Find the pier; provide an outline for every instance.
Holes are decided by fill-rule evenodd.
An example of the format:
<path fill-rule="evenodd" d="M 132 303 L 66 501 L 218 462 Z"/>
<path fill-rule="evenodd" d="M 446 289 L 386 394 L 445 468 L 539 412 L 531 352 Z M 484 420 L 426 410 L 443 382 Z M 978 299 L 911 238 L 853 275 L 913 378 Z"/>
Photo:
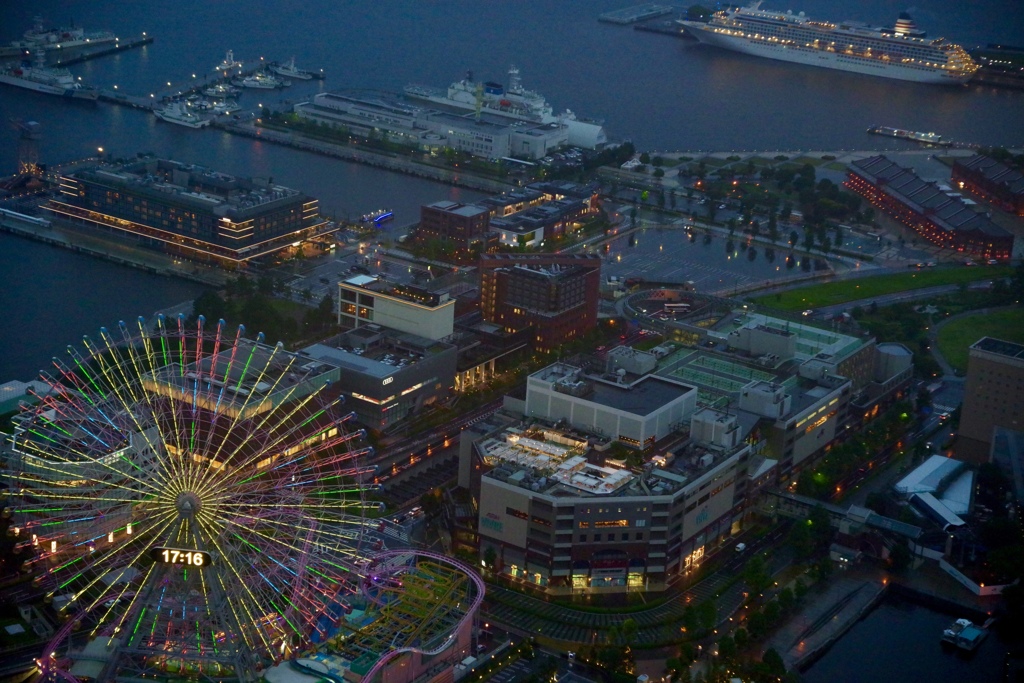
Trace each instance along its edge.
<path fill-rule="evenodd" d="M 674 7 L 649 3 L 625 8 L 605 13 L 599 15 L 598 20 L 602 22 L 624 25 L 632 24 L 672 13 Z"/>
<path fill-rule="evenodd" d="M 694 40 L 694 38 L 687 32 L 674 20 L 664 20 L 655 22 L 639 23 L 633 26 L 633 30 L 673 36 L 673 37 Z"/>
<path fill-rule="evenodd" d="M 233 80 L 250 76 L 254 73 L 269 66 L 271 62 L 258 60 L 246 64 L 226 76 L 220 71 L 212 71 L 201 74 L 194 74 L 192 79 L 182 81 L 176 84 L 172 83 L 162 88 L 156 89 L 147 96 L 130 94 L 119 90 L 116 85 L 112 88 L 100 90 L 99 99 L 105 102 L 135 108 L 151 110 L 159 108 L 168 100 L 199 93 L 206 88 L 219 83 L 229 83 Z"/>
<path fill-rule="evenodd" d="M 64 59 L 59 56 L 62 50 L 56 50 L 47 53 L 47 63 L 54 66 L 64 67 L 76 64 L 143 46 L 153 43 L 154 39 L 144 33 L 137 37 L 126 41 L 117 41 L 114 46 L 93 50 Z M 50 59 L 51 54 L 57 54 L 57 59 Z M 77 52 L 81 48 L 74 48 L 71 52 Z"/>

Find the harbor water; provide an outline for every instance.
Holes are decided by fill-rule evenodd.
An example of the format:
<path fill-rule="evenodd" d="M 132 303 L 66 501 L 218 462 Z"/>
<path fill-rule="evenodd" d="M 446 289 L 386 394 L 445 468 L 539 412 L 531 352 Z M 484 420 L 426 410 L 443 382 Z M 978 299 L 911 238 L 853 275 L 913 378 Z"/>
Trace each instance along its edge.
<path fill-rule="evenodd" d="M 969 653 L 940 645 L 941 633 L 958 615 L 945 614 L 890 594 L 877 607 L 848 631 L 816 662 L 802 673 L 804 683 L 862 683 L 866 681 L 901 681 L 905 683 L 993 683 L 1001 680 L 1007 646 L 995 633 L 990 633 L 975 652 Z"/>
<path fill-rule="evenodd" d="M 325 69 L 326 81 L 303 81 L 281 91 L 244 92 L 240 104 L 253 111 L 260 105 L 282 110 L 322 89 L 354 88 L 395 92 L 410 82 L 443 87 L 471 69 L 479 80 L 505 80 L 509 64 L 519 66 L 525 86 L 544 94 L 558 112 L 570 108 L 580 115 L 603 119 L 612 138 L 633 140 L 640 148 L 662 150 L 910 149 L 914 143 L 868 135 L 869 125 L 886 125 L 938 133 L 949 139 L 1006 145 L 1024 145 L 1024 92 L 975 86 L 949 88 L 914 84 L 759 59 L 597 21 L 598 14 L 623 7 L 623 0 L 536 0 L 512 3 L 457 0 L 437 4 L 398 0 L 380 3 L 318 0 L 283 5 L 265 0 L 232 0 L 198 5 L 139 0 L 128 13 L 117 3 L 83 0 L 70 6 L 60 0 L 38 0 L 32 3 L 4 3 L 0 10 L 0 43 L 17 39 L 39 13 L 52 25 L 80 24 L 89 30 L 109 29 L 123 36 L 152 35 L 153 44 L 72 66 L 72 72 L 90 85 L 145 96 L 208 74 L 230 48 L 242 60 L 295 60 L 300 69 Z M 50 165 L 94 155 L 100 147 L 118 157 L 146 151 L 236 174 L 267 177 L 317 196 L 326 212 L 345 219 L 385 207 L 395 209 L 397 225 L 416 221 L 420 204 L 447 198 L 472 200 L 480 195 L 427 181 L 268 144 L 210 129 L 193 130 L 161 122 L 149 113 L 105 103 L 91 104 L 5 87 L 0 92 L 0 120 L 36 120 L 43 126 L 39 160 Z M 50 283 L 71 270 L 74 256 L 0 233 L 0 253 L 4 255 L 0 299 L 7 321 L 0 326 L 0 379 L 26 379 L 56 351 L 85 332 L 177 302 L 171 280 L 121 270 L 111 298 L 73 301 Z M 971 3 L 928 0 L 914 8 L 914 20 L 932 36 L 944 36 L 968 46 L 992 42 L 1019 43 L 1022 9 L 1015 3 L 987 0 Z M 882 26 L 894 23 L 896 10 L 888 0 L 821 0 L 784 6 L 826 20 L 857 19 Z M 0 134 L 0 175 L 15 170 L 18 152 L 17 132 L 8 125 Z M 79 272 L 75 291 L 101 292 L 113 266 L 105 263 Z M 754 268 L 749 277 L 760 278 L 768 262 L 730 259 L 721 246 L 711 266 L 725 270 Z"/>

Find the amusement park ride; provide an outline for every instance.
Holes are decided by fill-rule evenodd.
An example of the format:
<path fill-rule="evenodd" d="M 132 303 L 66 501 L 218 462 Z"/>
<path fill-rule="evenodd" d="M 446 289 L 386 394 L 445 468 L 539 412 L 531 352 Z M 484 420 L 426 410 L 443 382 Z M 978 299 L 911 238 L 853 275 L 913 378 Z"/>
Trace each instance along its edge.
<path fill-rule="evenodd" d="M 24 565 L 64 623 L 36 663 L 43 679 L 110 681 L 171 680 L 258 681 L 276 667 L 288 666 L 317 675 L 371 681 L 399 656 L 415 667 L 422 658 L 445 654 L 457 661 L 468 647 L 472 620 L 483 596 L 483 584 L 472 569 L 448 557 L 410 550 L 402 529 L 384 520 L 375 492 L 362 431 L 351 430 L 337 382 L 340 370 L 274 346 L 226 332 L 223 321 L 208 330 L 202 318 L 194 324 L 161 318 L 147 326 L 142 319 L 69 349 L 42 377 L 51 390 L 17 416 L 2 476 L 8 484 L 10 529 L 28 561 Z"/>

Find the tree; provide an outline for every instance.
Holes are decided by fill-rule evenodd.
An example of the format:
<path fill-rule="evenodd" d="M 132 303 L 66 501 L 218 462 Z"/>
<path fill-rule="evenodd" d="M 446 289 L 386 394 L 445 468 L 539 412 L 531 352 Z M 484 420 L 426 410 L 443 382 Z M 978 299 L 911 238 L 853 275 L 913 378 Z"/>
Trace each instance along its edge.
<path fill-rule="evenodd" d="M 646 165 L 651 163 L 651 159 L 650 155 L 646 152 L 645 152 L 640 155 L 639 159 L 642 164 Z"/>
<path fill-rule="evenodd" d="M 749 634 L 747 630 L 741 627 L 736 630 L 733 635 L 734 641 L 738 649 L 743 649 L 749 642 Z"/>
<path fill-rule="evenodd" d="M 718 652 L 723 661 L 731 661 L 737 656 L 737 646 L 736 642 L 732 636 L 726 635 L 721 638 L 718 643 Z"/>
<path fill-rule="evenodd" d="M 483 554 L 482 559 L 486 569 L 492 572 L 496 570 L 496 566 L 498 559 L 497 552 L 493 546 L 487 546 Z"/>
<path fill-rule="evenodd" d="M 209 324 L 229 317 L 229 308 L 227 303 L 220 297 L 218 293 L 212 290 L 206 290 L 193 301 L 193 308 L 192 315 L 189 319 L 190 326 L 195 324 L 200 315 L 204 316 Z"/>
<path fill-rule="evenodd" d="M 826 556 L 815 565 L 815 570 L 816 578 L 820 581 L 826 581 L 832 574 L 834 569 L 832 561 L 830 557 Z"/>
<path fill-rule="evenodd" d="M 788 612 L 796 605 L 796 597 L 793 589 L 787 586 L 780 590 L 778 596 L 779 604 L 784 612 Z"/>
<path fill-rule="evenodd" d="M 788 539 L 789 543 L 793 550 L 796 559 L 800 560 L 808 558 L 813 554 L 815 546 L 813 537 L 810 530 L 809 525 L 805 522 L 797 522 L 791 528 Z"/>
<path fill-rule="evenodd" d="M 762 555 L 758 554 L 752 556 L 745 566 L 743 576 L 747 585 L 753 593 L 761 593 L 772 584 L 772 579 L 770 571 Z"/>
<path fill-rule="evenodd" d="M 697 610 L 700 627 L 706 630 L 711 630 L 716 626 L 717 618 L 717 609 L 714 600 L 710 599 L 701 603 L 697 606 Z"/>
<path fill-rule="evenodd" d="M 621 629 L 622 640 L 627 645 L 632 645 L 635 641 L 638 629 L 637 622 L 632 618 L 628 618 L 622 622 Z"/>
<path fill-rule="evenodd" d="M 751 613 L 748 619 L 747 624 L 750 634 L 754 638 L 759 638 L 767 631 L 768 627 L 767 621 L 763 612 L 759 611 Z"/>
<path fill-rule="evenodd" d="M 313 293 L 311 288 L 307 286 L 306 288 L 302 290 L 301 295 L 304 302 L 309 303 L 313 298 Z"/>
<path fill-rule="evenodd" d="M 654 177 L 659 179 L 664 177 L 665 173 L 664 169 L 660 168 L 655 168 L 652 174 Z M 663 194 L 662 196 L 662 202 L 663 200 Z"/>
<path fill-rule="evenodd" d="M 785 664 L 780 654 L 773 648 L 768 648 L 762 656 L 762 663 L 766 666 L 767 672 L 771 675 L 782 677 L 786 672 Z"/>

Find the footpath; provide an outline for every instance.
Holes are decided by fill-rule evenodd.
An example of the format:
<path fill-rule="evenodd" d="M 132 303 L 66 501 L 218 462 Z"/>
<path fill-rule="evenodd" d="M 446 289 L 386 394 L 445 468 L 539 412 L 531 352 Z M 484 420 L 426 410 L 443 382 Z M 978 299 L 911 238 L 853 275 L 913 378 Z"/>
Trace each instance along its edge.
<path fill-rule="evenodd" d="M 841 576 L 833 578 L 819 593 L 813 589 L 804 600 L 805 606 L 771 637 L 765 644 L 765 649 L 771 647 L 781 654 L 787 670 L 797 669 L 833 643 L 876 604 L 885 592 L 884 571 L 869 567 L 856 567 Z"/>

